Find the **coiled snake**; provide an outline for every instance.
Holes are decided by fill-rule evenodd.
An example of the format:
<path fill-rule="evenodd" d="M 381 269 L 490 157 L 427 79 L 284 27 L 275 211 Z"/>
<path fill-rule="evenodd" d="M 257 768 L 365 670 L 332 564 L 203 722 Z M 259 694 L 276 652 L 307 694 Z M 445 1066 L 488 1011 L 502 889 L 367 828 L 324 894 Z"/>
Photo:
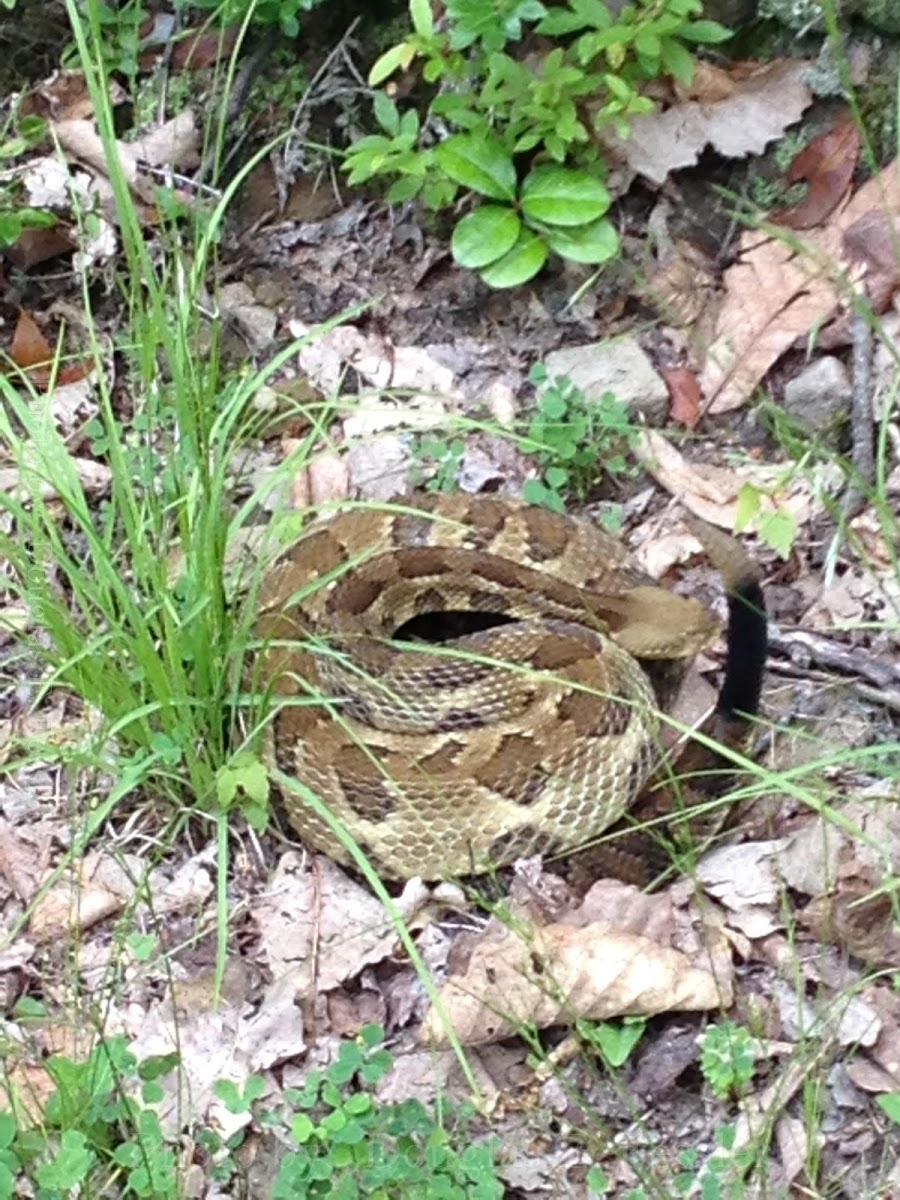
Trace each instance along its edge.
<path fill-rule="evenodd" d="M 318 794 L 386 877 L 447 877 L 503 865 L 522 855 L 573 850 L 608 828 L 636 800 L 657 758 L 660 696 L 689 659 L 716 635 L 719 623 L 700 602 L 675 595 L 644 575 L 618 540 L 575 518 L 497 497 L 430 497 L 414 509 L 354 510 L 314 523 L 268 572 L 261 594 L 261 674 L 280 704 L 274 720 L 274 749 L 279 767 Z M 324 821 L 297 794 L 284 797 L 290 820 L 307 843 L 344 862 L 347 852 Z M 426 617 L 437 613 L 446 625 L 462 624 L 463 634 L 436 646 L 397 641 Z"/>

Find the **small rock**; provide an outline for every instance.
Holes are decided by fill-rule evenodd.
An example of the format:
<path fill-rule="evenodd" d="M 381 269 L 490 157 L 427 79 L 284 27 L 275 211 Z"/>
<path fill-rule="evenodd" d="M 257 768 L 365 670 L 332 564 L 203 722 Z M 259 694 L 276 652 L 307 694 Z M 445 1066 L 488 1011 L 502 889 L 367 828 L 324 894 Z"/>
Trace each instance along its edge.
<path fill-rule="evenodd" d="M 365 500 L 386 501 L 408 493 L 409 489 L 407 477 L 410 455 L 405 438 L 397 435 L 383 435 L 349 443 L 346 459 L 352 491 Z"/>
<path fill-rule="evenodd" d="M 545 366 L 549 377 L 565 375 L 590 400 L 598 400 L 609 391 L 631 411 L 642 414 L 651 425 L 661 425 L 665 421 L 668 410 L 668 395 L 666 385 L 634 337 L 626 336 L 605 341 L 567 348 L 552 352 L 545 357 Z"/>
<path fill-rule="evenodd" d="M 848 371 L 839 359 L 829 356 L 823 356 L 812 363 L 784 386 L 783 409 L 809 430 L 820 434 L 827 432 L 847 416 L 851 401 L 852 387 Z"/>
<path fill-rule="evenodd" d="M 242 283 L 224 284 L 219 295 L 219 304 L 223 316 L 234 321 L 243 334 L 251 349 L 255 351 L 264 351 L 274 342 L 277 326 L 277 315 L 263 305 L 256 303 L 254 294 L 246 284 Z"/>

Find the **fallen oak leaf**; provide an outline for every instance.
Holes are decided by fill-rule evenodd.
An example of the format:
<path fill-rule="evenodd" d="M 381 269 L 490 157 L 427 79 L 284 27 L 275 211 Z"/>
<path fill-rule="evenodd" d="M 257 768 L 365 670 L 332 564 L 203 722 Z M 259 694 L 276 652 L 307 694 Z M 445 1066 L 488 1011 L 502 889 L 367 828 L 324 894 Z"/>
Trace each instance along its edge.
<path fill-rule="evenodd" d="M 732 468 L 689 462 L 669 440 L 654 430 L 642 430 L 634 444 L 635 455 L 646 469 L 662 486 L 702 520 L 731 532 L 737 528 L 743 490 L 749 485 L 758 492 L 758 509 L 751 526 L 756 529 L 762 520 L 779 512 L 789 514 L 798 525 L 809 519 L 813 509 L 813 493 L 810 484 L 786 472 L 784 467 L 776 464 L 752 463 Z"/>
<path fill-rule="evenodd" d="M 762 153 L 769 142 L 781 137 L 787 127 L 800 119 L 814 97 L 803 79 L 812 64 L 799 59 L 788 59 L 760 66 L 744 79 L 739 80 L 730 94 L 713 103 L 700 103 L 692 100 L 659 112 L 633 117 L 629 123 L 628 138 L 622 138 L 610 129 L 603 132 L 603 142 L 608 151 L 626 164 L 630 177 L 626 174 L 627 183 L 638 173 L 656 185 L 662 185 L 673 170 L 694 165 L 707 145 L 726 157 L 740 157 Z M 616 190 L 627 184 L 624 179 Z"/>
<path fill-rule="evenodd" d="M 45 367 L 54 359 L 53 351 L 33 317 L 25 309 L 20 310 L 9 353 L 11 358 L 16 365 L 26 370 L 38 366 Z"/>

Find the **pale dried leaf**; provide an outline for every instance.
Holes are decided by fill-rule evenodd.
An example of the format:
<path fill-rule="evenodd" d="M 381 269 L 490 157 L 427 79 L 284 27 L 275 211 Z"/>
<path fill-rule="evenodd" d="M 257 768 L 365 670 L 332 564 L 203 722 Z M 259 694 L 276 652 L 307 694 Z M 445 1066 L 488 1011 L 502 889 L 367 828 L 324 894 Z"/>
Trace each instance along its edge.
<path fill-rule="evenodd" d="M 121 912 L 134 892 L 136 886 L 118 866 L 106 858 L 92 855 L 66 873 L 35 903 L 29 926 L 31 934 L 38 942 L 65 937 L 72 930 L 85 930 L 108 917 Z M 134 858 L 135 871 L 140 871 L 140 862 Z"/>
<path fill-rule="evenodd" d="M 775 1137 L 785 1181 L 788 1185 L 794 1182 L 804 1171 L 808 1160 L 809 1150 L 809 1135 L 806 1121 L 782 1113 L 775 1124 Z"/>
<path fill-rule="evenodd" d="M 234 1132 L 251 1118 L 248 1112 L 237 1118 L 226 1111 L 214 1097 L 213 1087 L 219 1079 L 230 1079 L 241 1091 L 251 1070 L 249 1064 L 237 1047 L 236 1034 L 239 1024 L 239 1013 L 231 1004 L 223 1003 L 214 1009 L 173 1009 L 170 999 L 152 1005 L 140 1016 L 129 1047 L 140 1062 L 154 1056 L 178 1054 L 179 1070 L 160 1077 L 157 1082 L 164 1096 L 155 1106 L 166 1137 L 175 1138 L 184 1127 L 206 1118 L 215 1109 L 217 1126 Z M 107 1032 L 112 1032 L 110 1021 Z"/>
<path fill-rule="evenodd" d="M 767 64 L 736 84 L 723 98 L 711 103 L 701 103 L 691 100 L 663 110 L 630 119 L 628 138 L 619 138 L 612 130 L 604 134 L 604 141 L 627 166 L 631 176 L 638 174 L 661 186 L 672 171 L 695 164 L 708 144 L 725 157 L 741 158 L 751 154 L 761 154 L 770 142 L 782 136 L 787 127 L 799 120 L 812 101 L 812 94 L 803 79 L 811 64 L 797 58 Z"/>
<path fill-rule="evenodd" d="M 808 481 L 790 477 L 781 466 L 752 462 L 730 469 L 702 462 L 690 463 L 670 441 L 655 431 L 643 430 L 635 445 L 635 452 L 645 467 L 661 485 L 697 516 L 711 524 L 730 531 L 734 531 L 738 512 L 738 499 L 741 489 L 748 484 L 759 490 L 759 517 L 780 511 L 791 513 L 798 525 L 806 521 L 817 507 Z"/>
<path fill-rule="evenodd" d="M 282 977 L 267 987 L 253 1015 L 241 1018 L 237 1031 L 236 1046 L 249 1063 L 252 1070 L 257 1071 L 269 1068 L 287 1059 L 299 1056 L 305 1049 L 303 1014 L 298 1004 L 294 977 L 289 974 Z"/>
<path fill-rule="evenodd" d="M 715 342 L 710 348 L 700 381 L 711 413 L 726 412 L 745 403 L 757 383 L 790 345 L 833 315 L 841 299 L 840 282 L 850 268 L 850 253 L 844 243 L 844 233 L 874 209 L 890 217 L 900 215 L 900 175 L 895 161 L 861 187 L 846 204 L 838 208 L 826 226 L 805 235 L 793 234 L 790 247 L 782 240 L 770 240 L 754 230 L 743 234 L 737 263 L 725 272 L 726 298 L 719 315 Z"/>
<path fill-rule="evenodd" d="M 44 856 L 37 852 L 30 839 L 0 816 L 0 875 L 15 894 L 27 904 L 32 899 L 45 869 Z"/>
<path fill-rule="evenodd" d="M 379 901 L 367 890 L 354 882 L 337 866 L 324 856 L 309 860 L 293 851 L 282 855 L 267 893 L 256 901 L 252 909 L 268 964 L 275 980 L 290 972 L 296 994 L 301 997 L 320 991 L 326 991 L 359 974 L 366 965 L 382 961 L 392 953 L 397 937 L 393 924 Z"/>
<path fill-rule="evenodd" d="M 95 498 L 105 494 L 109 489 L 113 475 L 107 466 L 92 459 L 73 457 L 70 461 L 84 490 L 90 497 Z M 27 493 L 22 487 L 22 474 L 18 468 L 0 468 L 0 491 L 9 494 L 14 494 L 18 500 L 27 499 Z M 50 500 L 57 498 L 57 492 L 49 481 L 43 479 L 40 489 L 41 499 Z"/>
<path fill-rule="evenodd" d="M 462 1042 L 468 1045 L 504 1039 L 528 1022 L 542 1028 L 584 1017 L 600 1021 L 622 1015 L 643 1015 L 675 1010 L 705 1011 L 723 1004 L 723 992 L 712 973 L 693 965 L 685 954 L 640 935 L 625 933 L 602 921 L 579 928 L 557 923 L 530 931 L 526 937 L 505 929 L 498 938 L 483 939 L 475 946 L 464 975 L 451 977 L 440 992 L 442 1008 Z M 441 1012 L 432 1007 L 423 1026 L 421 1037 L 440 1047 L 447 1042 Z"/>
<path fill-rule="evenodd" d="M 706 891 L 732 911 L 739 911 L 749 905 L 772 905 L 778 901 L 782 888 L 773 866 L 773 856 L 789 844 L 786 838 L 762 842 L 749 842 L 733 846 L 721 846 L 704 855 L 697 867 L 697 876 Z"/>

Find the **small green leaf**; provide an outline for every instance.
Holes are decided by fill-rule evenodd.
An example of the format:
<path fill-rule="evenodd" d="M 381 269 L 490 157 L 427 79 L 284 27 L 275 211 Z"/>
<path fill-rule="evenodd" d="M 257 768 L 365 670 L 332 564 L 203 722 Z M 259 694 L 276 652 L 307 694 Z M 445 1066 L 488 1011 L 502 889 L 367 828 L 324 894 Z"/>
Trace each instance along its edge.
<path fill-rule="evenodd" d="M 311 1119 L 304 1113 L 295 1114 L 291 1122 L 291 1130 L 293 1138 L 298 1144 L 303 1145 L 312 1137 L 315 1127 Z"/>
<path fill-rule="evenodd" d="M 877 1103 L 891 1120 L 900 1125 L 900 1091 L 892 1093 L 879 1094 L 875 1098 Z"/>
<path fill-rule="evenodd" d="M 492 263 L 505 254 L 516 244 L 521 228 L 521 220 L 513 209 L 496 205 L 484 205 L 461 219 L 454 229 L 451 241 L 451 247 L 454 259 L 462 266 L 471 269 L 478 269 Z"/>
<path fill-rule="evenodd" d="M 619 1068 L 625 1063 L 635 1046 L 643 1035 L 647 1023 L 645 1018 L 626 1018 L 620 1021 L 594 1022 L 583 1020 L 577 1022 L 578 1031 L 591 1044 L 599 1049 L 604 1060 L 610 1067 Z"/>
<path fill-rule="evenodd" d="M 446 174 L 457 183 L 492 199 L 510 201 L 514 199 L 516 184 L 516 173 L 513 161 L 500 141 L 494 137 L 472 134 L 463 134 L 450 137 L 436 148 L 437 161 Z"/>
<path fill-rule="evenodd" d="M 540 271 L 547 259 L 548 251 L 545 242 L 529 230 L 523 228 L 515 246 L 502 257 L 481 272 L 482 279 L 491 287 L 502 288 L 518 286 L 532 278 Z"/>
<path fill-rule="evenodd" d="M 717 22 L 709 20 L 699 20 L 682 27 L 679 31 L 679 36 L 686 40 L 707 44 L 719 43 L 728 40 L 733 36 L 732 32 Z"/>
<path fill-rule="evenodd" d="M 672 38 L 663 38 L 661 44 L 661 61 L 664 68 L 681 83 L 688 87 L 693 78 L 694 70 L 693 59 L 689 51 L 679 42 Z"/>
<path fill-rule="evenodd" d="M 390 48 L 381 55 L 372 66 L 368 78 L 368 84 L 372 87 L 377 87 L 397 71 L 407 69 L 416 56 L 417 52 L 416 46 L 408 42 L 404 42 Z"/>
<path fill-rule="evenodd" d="M 759 536 L 763 541 L 767 545 L 784 559 L 789 558 L 797 531 L 797 523 L 793 514 L 783 509 L 778 509 L 760 517 L 757 528 Z"/>
<path fill-rule="evenodd" d="M 655 59 L 659 58 L 661 50 L 661 44 L 659 36 L 652 28 L 639 30 L 634 43 L 636 51 L 641 55 L 650 59 Z"/>
<path fill-rule="evenodd" d="M 0 1149 L 6 1149 L 11 1145 L 15 1138 L 17 1131 L 17 1124 L 10 1112 L 0 1112 Z"/>
<path fill-rule="evenodd" d="M 551 225 L 568 226 L 582 226 L 595 220 L 608 210 L 610 197 L 603 184 L 590 174 L 555 165 L 543 165 L 534 169 L 525 180 L 522 189 L 522 209 L 527 218 Z"/>
<path fill-rule="evenodd" d="M 375 93 L 373 101 L 374 114 L 377 122 L 392 138 L 400 133 L 400 116 L 399 111 L 395 103 L 386 93 L 380 91 Z"/>
<path fill-rule="evenodd" d="M 747 529 L 760 511 L 761 503 L 761 492 L 750 483 L 745 483 L 740 488 L 737 498 L 736 511 L 734 523 L 735 532 L 740 533 Z"/>
<path fill-rule="evenodd" d="M 551 249 L 562 257 L 578 262 L 592 264 L 602 263 L 614 257 L 619 248 L 618 234 L 610 221 L 603 218 L 587 225 L 568 230 L 560 228 L 547 229 L 545 236 Z"/>
<path fill-rule="evenodd" d="M 431 0 L 410 0 L 409 9 L 414 30 L 422 39 L 430 39 L 434 33 L 434 25 Z"/>

